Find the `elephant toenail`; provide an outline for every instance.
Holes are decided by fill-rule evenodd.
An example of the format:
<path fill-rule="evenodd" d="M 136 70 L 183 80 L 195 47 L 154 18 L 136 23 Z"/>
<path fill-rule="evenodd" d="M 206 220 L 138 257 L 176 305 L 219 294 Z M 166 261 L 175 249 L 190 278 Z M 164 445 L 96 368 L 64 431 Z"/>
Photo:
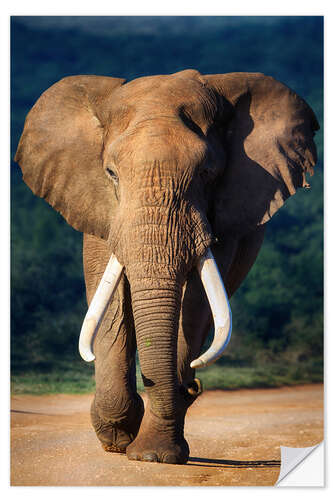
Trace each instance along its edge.
<path fill-rule="evenodd" d="M 143 461 L 154 462 L 158 462 L 158 458 L 156 454 L 152 452 L 148 452 L 148 453 L 143 454 L 142 459 Z"/>
<path fill-rule="evenodd" d="M 163 457 L 163 462 L 166 463 L 173 464 L 177 464 L 180 462 L 178 461 L 176 456 L 172 454 L 168 454 Z"/>

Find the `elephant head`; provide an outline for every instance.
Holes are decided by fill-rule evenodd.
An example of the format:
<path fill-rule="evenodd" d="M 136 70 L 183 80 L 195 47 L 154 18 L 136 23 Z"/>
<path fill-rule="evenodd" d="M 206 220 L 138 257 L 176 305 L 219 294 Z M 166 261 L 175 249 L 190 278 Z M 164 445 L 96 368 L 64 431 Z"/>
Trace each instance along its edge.
<path fill-rule="evenodd" d="M 183 285 L 194 266 L 199 270 L 213 311 L 216 330 L 215 340 L 209 351 L 193 362 L 192 367 L 208 365 L 219 356 L 230 335 L 231 317 L 225 289 L 209 248 L 217 240 L 222 247 L 230 239 L 240 238 L 267 222 L 297 188 L 308 186 L 305 175 L 317 163 L 313 136 L 319 125 L 311 108 L 289 88 L 272 78 L 259 73 L 241 73 L 202 75 L 193 69 L 174 74 L 139 78 L 128 83 L 119 78 L 92 76 L 67 77 L 55 84 L 42 95 L 28 115 L 15 159 L 22 168 L 24 180 L 36 195 L 45 198 L 75 229 L 108 241 L 110 261 L 89 310 L 81 332 L 81 353 L 87 359 L 93 359 L 90 343 L 123 271 L 129 280 L 140 361 L 145 378 L 154 380 L 155 371 L 164 370 L 166 379 L 174 381 L 179 317 Z M 172 405 L 172 384 L 161 384 L 161 405 Z"/>

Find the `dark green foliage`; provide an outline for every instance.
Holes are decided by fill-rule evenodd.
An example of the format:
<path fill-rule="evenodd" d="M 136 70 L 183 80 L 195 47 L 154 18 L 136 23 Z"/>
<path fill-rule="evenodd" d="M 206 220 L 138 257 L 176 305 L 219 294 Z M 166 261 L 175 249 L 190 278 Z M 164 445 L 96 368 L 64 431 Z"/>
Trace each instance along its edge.
<path fill-rule="evenodd" d="M 12 322 L 12 353 L 13 369 L 25 369 L 32 366 L 38 368 L 49 368 L 58 361 L 59 356 L 76 355 L 78 328 L 85 312 L 84 295 L 84 284 L 82 278 L 81 236 L 77 234 L 41 200 L 38 200 L 28 216 L 26 210 L 22 210 L 22 217 L 19 217 L 20 211 L 15 208 L 12 225 L 12 265 L 11 294 Z"/>
<path fill-rule="evenodd" d="M 13 159 L 27 112 L 45 89 L 64 76 L 78 74 L 97 74 L 132 79 L 143 75 L 169 73 L 192 67 L 206 74 L 239 71 L 257 71 L 272 75 L 291 87 L 311 105 L 323 127 L 323 18 L 317 17 L 144 17 L 63 17 L 13 17 L 11 21 L 12 75 L 11 153 Z M 319 161 L 309 190 L 300 190 L 277 214 L 268 225 L 266 239 L 255 266 L 232 300 L 234 327 L 232 340 L 219 366 L 239 368 L 240 379 L 234 376 L 223 385 L 233 387 L 267 385 L 322 380 L 323 318 L 323 205 L 322 186 L 323 130 L 316 135 Z M 80 363 L 77 348 L 78 335 L 86 308 L 81 253 L 82 236 L 71 228 L 43 201 L 35 197 L 22 181 L 19 168 L 13 161 L 11 179 L 12 276 L 11 291 L 12 324 L 11 331 L 11 352 L 13 373 L 28 371 L 70 370 L 71 360 L 90 376 L 91 368 Z M 273 364 L 276 368 L 258 373 L 257 367 Z M 59 358 L 68 360 L 61 369 Z"/>

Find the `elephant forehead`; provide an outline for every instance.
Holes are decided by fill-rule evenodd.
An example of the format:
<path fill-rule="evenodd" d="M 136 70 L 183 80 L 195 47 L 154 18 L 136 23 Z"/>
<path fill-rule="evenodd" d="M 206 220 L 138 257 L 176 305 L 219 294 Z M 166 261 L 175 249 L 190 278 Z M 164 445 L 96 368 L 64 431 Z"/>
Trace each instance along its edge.
<path fill-rule="evenodd" d="M 194 78 L 183 78 L 177 75 L 165 75 L 139 78 L 128 83 L 119 88 L 114 94 L 111 105 L 111 113 L 114 117 L 121 116 L 123 120 L 126 120 L 125 115 L 130 115 L 135 120 L 135 114 L 145 112 L 147 115 L 155 113 L 165 113 L 170 115 L 178 116 L 181 110 L 185 110 L 190 114 L 196 114 L 198 118 L 208 119 L 215 114 L 218 106 L 215 94 L 203 84 L 201 80 Z"/>
<path fill-rule="evenodd" d="M 199 90 L 203 88 L 203 84 L 195 78 L 178 78 L 177 75 L 157 75 L 159 76 L 144 77 L 133 80 L 120 87 L 117 93 L 119 97 L 121 96 L 127 99 L 138 96 L 143 97 L 146 95 L 163 95 L 173 93 L 174 96 L 180 96 L 187 92 L 190 94 L 194 91 Z"/>

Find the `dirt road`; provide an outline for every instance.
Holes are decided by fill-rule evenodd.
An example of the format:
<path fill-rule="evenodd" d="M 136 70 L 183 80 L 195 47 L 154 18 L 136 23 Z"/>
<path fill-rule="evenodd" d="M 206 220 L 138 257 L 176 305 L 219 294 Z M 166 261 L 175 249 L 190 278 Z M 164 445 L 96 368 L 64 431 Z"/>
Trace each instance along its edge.
<path fill-rule="evenodd" d="M 11 470 L 11 484 L 30 486 L 112 486 L 134 486 L 165 485 L 169 486 L 264 485 L 273 485 L 279 476 L 280 445 L 291 447 L 306 447 L 315 445 L 323 439 L 323 385 L 310 385 L 291 388 L 227 391 L 205 391 L 190 409 L 184 433 L 190 445 L 190 459 L 187 465 L 169 465 L 128 461 L 127 456 L 104 452 L 98 442 L 90 423 L 89 410 L 92 395 L 77 395 L 35 396 L 18 395 L 12 397 Z"/>

